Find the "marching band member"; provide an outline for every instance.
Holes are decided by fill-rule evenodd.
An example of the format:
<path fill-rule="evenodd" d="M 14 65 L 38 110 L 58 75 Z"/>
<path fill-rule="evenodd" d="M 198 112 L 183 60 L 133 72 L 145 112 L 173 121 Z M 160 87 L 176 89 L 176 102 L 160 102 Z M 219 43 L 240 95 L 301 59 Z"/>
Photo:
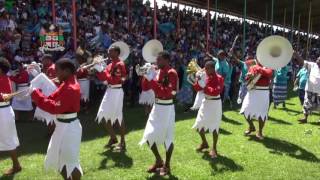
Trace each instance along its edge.
<path fill-rule="evenodd" d="M 154 90 L 156 99 L 149 117 L 144 133 L 143 138 L 140 143 L 140 145 L 147 143 L 151 149 L 156 159 L 155 164 L 151 166 L 148 170 L 149 173 L 154 173 L 159 171 L 160 175 L 163 176 L 170 174 L 170 163 L 171 157 L 174 147 L 173 141 L 174 137 L 175 111 L 173 101 L 173 99 L 176 94 L 177 89 L 178 77 L 177 72 L 169 66 L 170 60 L 170 54 L 166 52 L 160 52 L 157 58 L 157 63 L 159 70 L 158 72 L 152 71 L 145 76 L 148 80 L 150 84 L 152 89 Z M 160 155 L 158 150 L 158 146 L 165 144 L 166 154 L 166 160 L 164 164 Z"/>
<path fill-rule="evenodd" d="M 47 75 L 49 79 L 54 80 L 56 77 L 56 70 L 52 55 L 48 54 L 45 54 L 42 58 L 42 63 L 43 67 L 42 71 Z M 53 133 L 55 128 L 55 124 L 52 120 L 52 122 L 48 124 L 48 134 L 49 138 Z M 56 81 L 52 81 L 58 86 L 59 86 L 59 83 Z"/>
<path fill-rule="evenodd" d="M 224 87 L 224 79 L 219 75 L 215 71 L 215 65 L 213 61 L 207 61 L 205 65 L 205 71 L 198 81 L 194 85 L 194 90 L 199 91 L 204 90 L 205 98 L 198 112 L 197 118 L 193 128 L 196 128 L 202 140 L 202 142 L 196 151 L 201 151 L 209 147 L 205 136 L 205 132 L 208 131 L 213 134 L 213 145 L 212 149 L 209 154 L 210 154 L 211 158 L 216 158 L 218 154 L 217 153 L 217 145 L 219 129 L 222 117 L 222 104 L 220 95 L 223 91 Z"/>
<path fill-rule="evenodd" d="M 109 49 L 109 56 L 112 61 L 103 72 L 102 66 L 95 66 L 95 69 L 98 71 L 97 76 L 99 80 L 108 82 L 108 87 L 101 103 L 99 109 L 97 116 L 97 119 L 99 123 L 104 119 L 105 121 L 106 128 L 110 135 L 110 139 L 106 146 L 106 147 L 110 148 L 118 142 L 116 135 L 112 126 L 116 123 L 118 123 L 120 127 L 120 131 L 121 139 L 119 144 L 117 145 L 116 150 L 121 150 L 119 151 L 125 150 L 125 124 L 123 120 L 123 103 L 124 93 L 122 87 L 123 84 L 126 79 L 126 68 L 124 62 L 119 59 L 120 52 L 120 48 L 118 46 L 114 46 Z"/>
<path fill-rule="evenodd" d="M 16 85 L 17 91 L 20 91 L 28 88 L 29 86 L 29 76 L 28 72 L 24 69 L 22 65 L 19 62 L 18 67 L 18 73 L 15 75 L 10 76 L 11 81 L 13 81 Z M 20 115 L 18 111 L 32 111 L 33 109 L 31 98 L 32 97 L 28 96 L 24 98 L 13 97 L 12 103 L 12 107 L 15 111 L 16 119 L 19 119 Z"/>
<path fill-rule="evenodd" d="M 90 89 L 90 84 L 89 73 L 87 69 L 83 68 L 79 68 L 77 71 L 77 78 L 80 85 L 81 91 L 81 100 L 86 110 L 88 108 L 87 106 L 89 101 Z M 91 56 L 90 52 L 82 50 L 83 49 L 78 49 L 76 53 L 76 58 L 77 62 L 80 66 L 86 63 L 88 58 Z"/>
<path fill-rule="evenodd" d="M 64 179 L 81 179 L 82 171 L 79 158 L 82 129 L 80 122 L 76 116 L 80 109 L 80 86 L 76 80 L 75 71 L 76 73 L 75 65 L 68 59 L 60 59 L 56 64 L 56 71 L 58 79 L 62 83 L 56 91 L 51 95 L 47 97 L 38 89 L 33 90 L 31 97 L 35 104 L 42 109 L 52 114 L 56 114 L 57 116 L 56 127 L 50 141 L 47 152 L 45 163 L 46 169 L 53 169 L 60 172 Z"/>
<path fill-rule="evenodd" d="M 55 66 L 52 55 L 48 54 L 46 54 L 42 57 L 43 71 L 49 78 L 49 79 L 53 79 L 56 78 L 56 73 Z"/>
<path fill-rule="evenodd" d="M 10 69 L 10 65 L 8 61 L 4 58 L 0 58 L 0 114 L 0 152 L 9 152 L 13 165 L 13 166 L 3 174 L 8 175 L 12 175 L 22 170 L 18 159 L 17 152 L 16 148 L 19 146 L 19 142 L 16 129 L 15 120 L 15 115 L 10 104 L 10 99 L 8 94 L 12 93 L 12 89 L 10 80 L 8 76 L 6 75 Z"/>
<path fill-rule="evenodd" d="M 141 77 L 141 93 L 139 97 L 139 104 L 144 105 L 145 107 L 145 115 L 149 115 L 150 112 L 155 100 L 155 96 L 154 92 L 151 87 L 150 83 L 148 83 L 148 81 L 145 77 Z"/>
<path fill-rule="evenodd" d="M 319 109 L 320 105 L 320 57 L 315 61 L 317 62 L 310 62 L 303 60 L 295 51 L 294 53 L 294 57 L 299 65 L 301 66 L 305 66 L 309 73 L 309 75 L 305 89 L 305 95 L 303 107 L 304 107 L 304 118 L 300 119 L 300 123 L 307 123 L 308 117 L 310 113 L 314 110 Z"/>
<path fill-rule="evenodd" d="M 245 131 L 245 135 L 248 135 L 256 130 L 254 125 L 252 119 L 255 118 L 259 120 L 259 130 L 255 137 L 261 140 L 263 139 L 263 128 L 268 117 L 269 105 L 269 87 L 272 78 L 273 72 L 271 69 L 263 67 L 256 59 L 258 65 L 251 66 L 248 71 L 246 79 L 247 80 L 253 76 L 260 74 L 261 76 L 255 85 L 255 89 L 249 90 L 245 97 L 241 108 L 240 113 L 244 115 L 249 125 L 249 130 Z"/>

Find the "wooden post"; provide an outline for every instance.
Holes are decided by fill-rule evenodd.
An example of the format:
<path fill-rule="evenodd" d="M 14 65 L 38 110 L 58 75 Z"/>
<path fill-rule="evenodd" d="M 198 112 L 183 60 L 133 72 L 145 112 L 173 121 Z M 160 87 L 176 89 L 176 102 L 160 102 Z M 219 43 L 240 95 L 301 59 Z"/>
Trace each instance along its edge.
<path fill-rule="evenodd" d="M 283 24 L 283 28 L 285 28 L 286 28 L 286 8 L 284 8 L 284 15 Z M 285 29 L 284 29 L 283 34 L 284 37 L 285 35 Z"/>
<path fill-rule="evenodd" d="M 154 21 L 154 39 L 157 39 L 157 5 L 156 0 L 154 0 L 154 19 L 153 17 Z"/>
<path fill-rule="evenodd" d="M 206 51 L 209 52 L 209 40 L 210 32 L 209 34 L 210 30 L 210 0 L 207 0 L 207 29 L 206 40 L 206 44 L 207 48 L 206 46 Z"/>
<path fill-rule="evenodd" d="M 309 38 L 310 34 L 311 22 L 312 6 L 312 0 L 309 0 L 309 9 L 308 22 L 308 26 L 307 39 L 307 43 L 306 56 L 306 60 L 309 56 L 309 46 L 310 36 Z"/>
<path fill-rule="evenodd" d="M 242 39 L 243 43 L 242 46 L 243 58 L 245 58 L 246 42 L 246 27 L 247 11 L 247 0 L 244 0 L 244 4 L 243 15 L 243 41 Z"/>
<path fill-rule="evenodd" d="M 53 3 L 51 4 L 52 6 L 51 10 L 52 8 L 52 19 L 53 17 L 52 21 L 53 19 L 53 24 L 56 24 L 56 15 L 55 4 L 55 0 L 50 1 Z"/>
<path fill-rule="evenodd" d="M 291 38 L 291 43 L 293 43 L 294 33 L 294 29 L 295 15 L 295 0 L 293 0 L 292 15 L 291 31 L 291 36 L 290 40 Z"/>
<path fill-rule="evenodd" d="M 217 14 L 218 10 L 218 0 L 215 0 L 215 7 L 214 5 L 215 9 L 214 24 L 214 40 L 216 43 L 217 37 L 217 27 L 218 13 Z"/>
<path fill-rule="evenodd" d="M 273 35 L 274 29 L 273 31 L 274 21 L 274 0 L 272 0 L 271 7 L 271 35 Z"/>
<path fill-rule="evenodd" d="M 76 18 L 77 20 L 76 15 L 76 0 L 72 0 L 72 19 L 73 25 L 72 23 L 73 27 L 73 47 L 75 52 L 77 48 L 77 25 Z"/>

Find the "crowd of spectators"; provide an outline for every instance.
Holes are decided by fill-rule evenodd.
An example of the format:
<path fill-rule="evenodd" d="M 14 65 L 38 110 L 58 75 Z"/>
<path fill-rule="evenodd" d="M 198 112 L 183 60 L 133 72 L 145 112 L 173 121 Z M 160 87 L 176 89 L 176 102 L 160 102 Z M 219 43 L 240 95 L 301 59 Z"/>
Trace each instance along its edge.
<path fill-rule="evenodd" d="M 94 54 L 104 52 L 115 41 L 121 40 L 129 44 L 132 52 L 129 58 L 126 62 L 129 72 L 129 80 L 126 88 L 132 93 L 133 103 L 139 88 L 137 84 L 138 78 L 134 71 L 135 64 L 143 63 L 141 52 L 143 45 L 149 40 L 153 39 L 154 26 L 153 11 L 148 0 L 145 4 L 142 0 L 131 0 L 130 11 L 130 17 L 128 18 L 128 9 L 126 0 L 77 0 L 77 13 L 78 44 L 92 52 Z M 45 0 L 0 0 L 0 56 L 4 56 L 12 62 L 15 61 L 26 62 L 39 61 L 42 55 L 39 49 L 40 44 L 39 39 L 39 33 L 44 29 L 48 29 L 52 22 L 52 12 L 51 1 Z M 185 9 L 178 11 L 177 7 L 164 6 L 158 8 L 157 15 L 157 39 L 163 43 L 165 49 L 169 51 L 172 55 L 172 64 L 178 71 L 182 66 L 186 66 L 192 58 L 196 58 L 201 65 L 205 56 L 206 46 L 207 16 L 198 9 Z M 237 35 L 242 34 L 242 22 L 238 20 L 229 18 L 228 16 L 221 15 L 215 18 L 211 17 L 210 25 L 210 52 L 215 55 L 220 49 L 228 52 L 232 45 L 234 39 Z M 71 1 L 63 0 L 56 0 L 56 25 L 64 31 L 65 46 L 66 48 L 65 53 L 72 56 L 73 39 L 72 38 L 72 18 Z M 254 56 L 256 48 L 261 39 L 270 35 L 271 30 L 270 26 L 265 26 L 260 23 L 247 23 L 247 30 L 245 42 L 245 56 Z M 295 34 L 293 40 L 293 45 L 300 54 L 305 55 L 307 37 Z M 320 55 L 320 51 L 318 41 L 312 39 L 309 57 L 310 60 L 314 60 Z M 274 34 L 280 34 L 290 39 L 291 32 L 283 32 L 279 30 L 275 30 Z M 241 51 L 242 47 L 242 37 L 236 44 L 235 49 Z M 213 35 L 215 30 L 213 25 L 216 21 L 217 26 L 216 33 L 217 35 L 215 40 Z M 177 21 L 178 13 L 180 13 L 180 26 L 177 26 Z M 130 24 L 128 27 L 128 20 L 130 20 Z M 180 27 L 179 31 L 176 27 Z"/>

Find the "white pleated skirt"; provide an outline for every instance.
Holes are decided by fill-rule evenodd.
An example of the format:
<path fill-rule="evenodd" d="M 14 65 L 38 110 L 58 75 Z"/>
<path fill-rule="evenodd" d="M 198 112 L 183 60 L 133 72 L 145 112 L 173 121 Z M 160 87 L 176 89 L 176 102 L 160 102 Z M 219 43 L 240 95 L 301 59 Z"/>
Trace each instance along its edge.
<path fill-rule="evenodd" d="M 205 95 L 203 91 L 198 91 L 193 105 L 190 109 L 193 110 L 197 110 L 201 107 L 202 103 L 205 98 Z"/>
<path fill-rule="evenodd" d="M 212 134 L 215 130 L 218 134 L 221 122 L 222 116 L 222 104 L 221 99 L 217 100 L 210 100 L 204 99 L 202 104 L 198 112 L 196 120 L 194 126 L 193 124 L 193 128 L 198 130 L 199 131 L 203 129 L 204 131 L 208 131 Z"/>
<path fill-rule="evenodd" d="M 79 79 L 78 81 L 80 85 L 81 96 L 81 100 L 85 102 L 88 102 L 89 101 L 90 93 L 90 80 L 88 79 Z"/>
<path fill-rule="evenodd" d="M 51 137 L 47 151 L 47 154 L 45 158 L 45 170 L 53 170 L 61 172 L 64 167 L 66 167 L 67 175 L 69 179 L 74 169 L 78 169 L 82 173 L 82 169 L 80 165 L 80 148 L 82 133 L 82 127 L 79 120 L 76 120 L 70 123 L 64 123 L 57 121 L 55 121 L 56 126 L 53 134 Z"/>
<path fill-rule="evenodd" d="M 264 121 L 266 121 L 268 118 L 269 104 L 269 90 L 258 90 L 254 89 L 249 91 L 248 91 L 243 101 L 242 106 L 240 112 L 242 114 L 248 119 L 253 119 L 251 118 L 260 119 L 260 118 Z"/>
<path fill-rule="evenodd" d="M 15 116 L 13 110 L 11 106 L 6 107 L 0 108 L 0 151 L 8 151 L 16 149 L 19 145 L 19 141 L 18 139 L 16 127 L 15 122 Z"/>
<path fill-rule="evenodd" d="M 155 100 L 155 96 L 154 91 L 150 89 L 151 90 L 146 91 L 142 91 L 139 97 L 139 104 L 143 105 L 147 105 L 152 106 L 154 104 Z"/>
<path fill-rule="evenodd" d="M 22 98 L 17 96 L 12 99 L 12 107 L 14 110 L 21 111 L 32 111 L 33 109 L 31 97 L 30 95 Z M 19 86 L 19 84 L 17 87 L 17 91 L 19 91 L 29 88 L 28 86 Z"/>
<path fill-rule="evenodd" d="M 124 93 L 122 88 L 116 89 L 108 88 L 106 91 L 101 103 L 98 111 L 97 118 L 98 123 L 99 123 L 104 119 L 106 122 L 111 121 L 112 125 L 113 124 L 117 121 L 121 124 L 123 119 L 123 103 Z"/>
<path fill-rule="evenodd" d="M 165 145 L 166 150 L 168 150 L 173 142 L 174 137 L 175 119 L 175 109 L 174 105 L 164 105 L 154 104 L 151 112 L 148 119 L 144 133 L 143 137 L 139 144 L 141 145 L 147 142 L 149 143 L 150 147 L 152 147 L 154 143 L 158 146 L 163 145 Z"/>

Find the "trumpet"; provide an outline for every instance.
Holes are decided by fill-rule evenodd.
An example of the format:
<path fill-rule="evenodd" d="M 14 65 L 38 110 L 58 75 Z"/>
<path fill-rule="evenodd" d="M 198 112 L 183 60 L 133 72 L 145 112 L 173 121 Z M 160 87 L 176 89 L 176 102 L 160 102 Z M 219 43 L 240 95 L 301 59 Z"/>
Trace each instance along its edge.
<path fill-rule="evenodd" d="M 81 66 L 80 65 L 80 69 L 89 69 L 93 67 L 98 64 L 106 63 L 109 59 L 107 58 L 103 58 L 103 56 L 99 55 L 93 58 L 93 63 Z"/>

